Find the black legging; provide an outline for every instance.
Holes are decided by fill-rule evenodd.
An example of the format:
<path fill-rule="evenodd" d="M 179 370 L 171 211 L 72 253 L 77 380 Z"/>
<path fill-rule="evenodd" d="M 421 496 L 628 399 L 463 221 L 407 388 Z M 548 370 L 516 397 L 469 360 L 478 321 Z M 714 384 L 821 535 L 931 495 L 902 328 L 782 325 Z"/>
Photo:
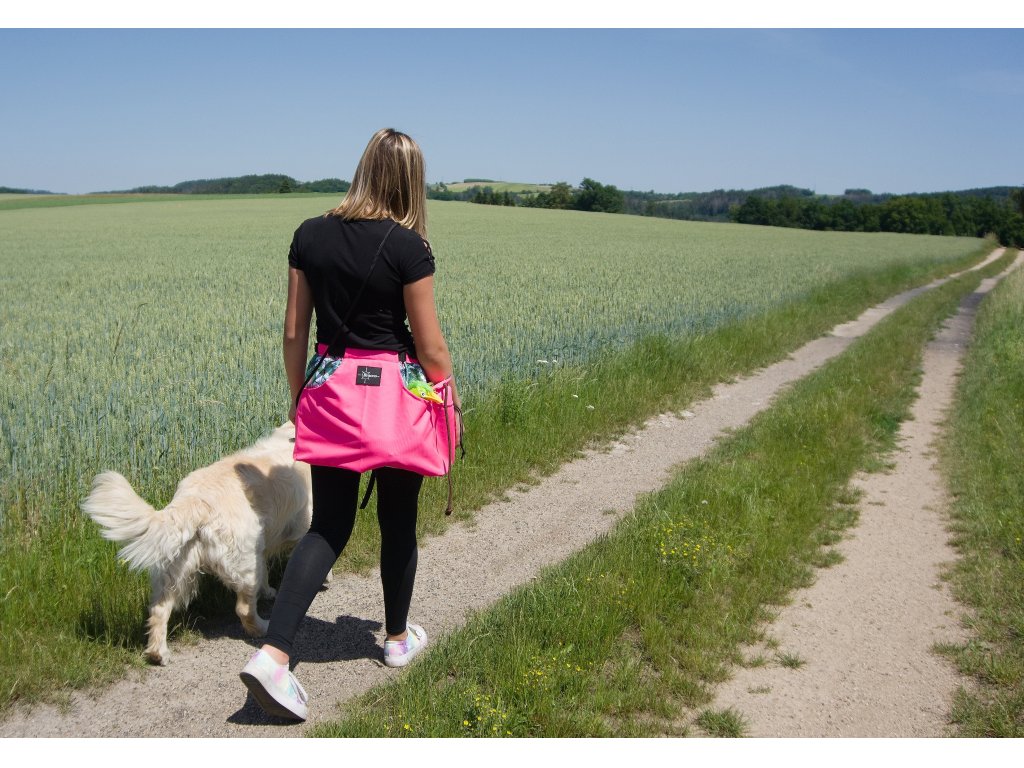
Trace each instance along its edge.
<path fill-rule="evenodd" d="M 355 523 L 360 474 L 353 471 L 328 467 L 312 466 L 313 509 L 311 526 L 290 557 L 272 610 L 269 629 L 264 642 L 292 656 L 295 634 L 311 603 L 349 539 Z M 377 469 L 376 489 L 381 543 L 380 567 L 385 606 L 385 624 L 388 635 L 397 635 L 405 631 L 417 566 L 416 529 L 418 498 L 423 476 L 408 471 L 390 468 Z"/>

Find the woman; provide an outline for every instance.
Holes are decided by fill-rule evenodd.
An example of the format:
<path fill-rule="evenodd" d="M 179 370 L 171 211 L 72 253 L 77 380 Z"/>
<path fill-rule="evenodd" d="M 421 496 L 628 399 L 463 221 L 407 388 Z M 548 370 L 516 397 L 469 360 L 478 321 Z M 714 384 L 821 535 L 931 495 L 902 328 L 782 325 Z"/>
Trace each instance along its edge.
<path fill-rule="evenodd" d="M 433 288 L 434 259 L 425 237 L 425 174 L 422 153 L 410 136 L 385 128 L 372 137 L 361 158 L 350 189 L 341 205 L 322 216 L 307 220 L 296 230 L 289 254 L 289 276 L 283 347 L 284 362 L 292 397 L 291 420 L 295 420 L 295 402 L 303 387 L 311 314 L 316 311 L 318 344 L 328 345 L 338 337 L 336 346 L 403 353 L 417 360 L 431 383 L 451 378 L 451 358 L 436 315 Z M 268 714 L 304 721 L 308 712 L 305 692 L 289 669 L 294 636 L 313 599 L 349 539 L 355 520 L 360 473 L 329 466 L 311 466 L 313 499 L 312 525 L 290 558 L 280 585 L 264 644 L 242 671 L 241 678 Z M 381 548 L 380 564 L 386 616 L 385 664 L 404 667 L 427 643 L 423 628 L 407 622 L 417 564 L 416 517 L 422 475 L 387 467 L 376 470 Z M 372 271 L 370 265 L 375 253 L 380 257 Z M 452 401 L 460 404 L 452 386 Z"/>

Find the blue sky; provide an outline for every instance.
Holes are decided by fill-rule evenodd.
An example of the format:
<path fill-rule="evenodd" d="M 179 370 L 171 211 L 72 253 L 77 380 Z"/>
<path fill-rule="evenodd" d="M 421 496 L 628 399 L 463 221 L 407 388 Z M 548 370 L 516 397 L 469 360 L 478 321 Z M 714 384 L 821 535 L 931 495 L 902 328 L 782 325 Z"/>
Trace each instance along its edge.
<path fill-rule="evenodd" d="M 327 30 L 1 29 L 0 34 L 0 148 L 0 185 L 76 193 L 253 173 L 286 173 L 302 181 L 332 176 L 349 179 L 370 133 L 387 125 L 410 133 L 425 149 L 429 181 L 454 181 L 469 177 L 576 184 L 585 176 L 622 188 L 674 192 L 791 184 L 832 194 L 853 186 L 894 193 L 1024 184 L 1024 30 L 475 29 Z"/>

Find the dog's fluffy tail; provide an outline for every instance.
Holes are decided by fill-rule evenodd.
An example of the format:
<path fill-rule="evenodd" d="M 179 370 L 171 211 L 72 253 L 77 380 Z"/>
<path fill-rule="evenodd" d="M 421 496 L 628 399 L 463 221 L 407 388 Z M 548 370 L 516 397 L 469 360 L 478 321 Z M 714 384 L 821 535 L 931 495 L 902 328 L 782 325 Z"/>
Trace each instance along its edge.
<path fill-rule="evenodd" d="M 82 502 L 81 507 L 102 529 L 102 535 L 108 540 L 128 543 L 118 553 L 132 570 L 146 570 L 157 564 L 174 560 L 184 545 L 195 536 L 198 516 L 181 507 L 188 507 L 193 501 L 173 502 L 164 510 L 158 511 L 137 495 L 127 480 L 117 472 L 107 471 L 96 476 L 90 495 Z"/>

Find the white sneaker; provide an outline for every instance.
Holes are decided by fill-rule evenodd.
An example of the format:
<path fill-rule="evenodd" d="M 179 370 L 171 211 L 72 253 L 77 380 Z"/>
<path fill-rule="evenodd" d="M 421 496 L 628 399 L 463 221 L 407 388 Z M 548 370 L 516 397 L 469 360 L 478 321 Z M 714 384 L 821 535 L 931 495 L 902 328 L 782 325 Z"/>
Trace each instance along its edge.
<path fill-rule="evenodd" d="M 408 635 L 405 640 L 396 641 L 386 640 L 384 646 L 384 662 L 387 667 L 402 667 L 409 663 L 427 644 L 427 635 L 423 628 L 414 624 L 407 624 Z"/>
<path fill-rule="evenodd" d="M 308 714 L 308 696 L 286 664 L 279 664 L 261 649 L 252 657 L 240 674 L 241 679 L 257 701 L 268 714 L 285 719 L 304 721 Z"/>

